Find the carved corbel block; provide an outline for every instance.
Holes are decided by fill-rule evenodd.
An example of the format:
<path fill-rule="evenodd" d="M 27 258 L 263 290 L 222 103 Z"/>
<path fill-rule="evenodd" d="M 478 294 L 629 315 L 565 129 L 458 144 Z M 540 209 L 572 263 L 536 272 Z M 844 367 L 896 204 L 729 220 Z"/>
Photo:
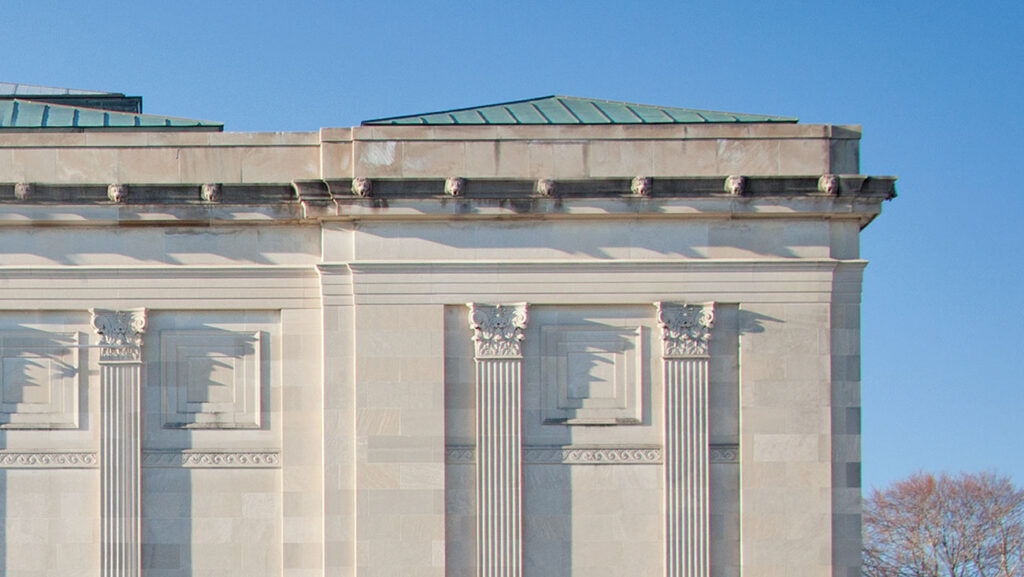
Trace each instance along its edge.
<path fill-rule="evenodd" d="M 554 180 L 550 179 L 539 179 L 536 184 L 535 190 L 538 195 L 551 197 L 555 195 L 556 191 L 556 184 Z"/>
<path fill-rule="evenodd" d="M 833 195 L 838 193 L 840 184 L 838 176 L 834 174 L 825 174 L 820 177 L 818 181 L 818 190 L 824 194 Z"/>
<path fill-rule="evenodd" d="M 458 177 L 450 177 L 446 179 L 444 187 L 445 194 L 449 196 L 462 196 L 465 192 L 466 182 L 464 178 Z"/>
<path fill-rule="evenodd" d="M 735 196 L 740 196 L 745 192 L 746 186 L 746 178 L 738 175 L 729 175 L 724 182 L 724 190 L 728 193 Z"/>
<path fill-rule="evenodd" d="M 19 200 L 26 200 L 32 196 L 33 192 L 33 185 L 30 183 L 16 183 L 14 189 L 14 193 L 15 197 Z"/>
<path fill-rule="evenodd" d="M 634 196 L 650 196 L 653 185 L 653 178 L 641 176 L 637 176 L 632 179 L 631 186 L 631 191 Z"/>
<path fill-rule="evenodd" d="M 201 197 L 202 201 L 211 203 L 219 201 L 221 194 L 221 185 L 218 183 L 204 183 L 201 188 Z"/>
<path fill-rule="evenodd" d="M 371 196 L 373 187 L 372 182 L 369 178 L 360 177 L 352 178 L 351 191 L 355 196 L 364 197 Z"/>
<path fill-rule="evenodd" d="M 116 203 L 120 203 L 124 201 L 128 195 L 129 189 L 128 185 L 115 183 L 108 185 L 107 194 L 109 201 Z"/>

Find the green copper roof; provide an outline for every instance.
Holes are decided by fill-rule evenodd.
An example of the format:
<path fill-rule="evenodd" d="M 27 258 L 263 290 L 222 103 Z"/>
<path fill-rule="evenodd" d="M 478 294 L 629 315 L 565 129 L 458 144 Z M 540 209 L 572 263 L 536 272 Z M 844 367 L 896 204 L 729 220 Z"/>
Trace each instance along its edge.
<path fill-rule="evenodd" d="M 70 131 L 84 129 L 111 130 L 174 130 L 221 131 L 224 125 L 218 123 L 146 114 L 140 114 L 121 112 L 78 106 L 71 106 L 20 99 L 0 100 L 0 131 L 38 129 L 48 129 L 56 131 Z"/>
<path fill-rule="evenodd" d="M 444 111 L 376 119 L 364 121 L 362 125 L 533 125 L 662 124 L 725 123 L 796 123 L 796 118 L 710 111 L 656 106 L 601 100 L 553 95 L 538 98 Z"/>

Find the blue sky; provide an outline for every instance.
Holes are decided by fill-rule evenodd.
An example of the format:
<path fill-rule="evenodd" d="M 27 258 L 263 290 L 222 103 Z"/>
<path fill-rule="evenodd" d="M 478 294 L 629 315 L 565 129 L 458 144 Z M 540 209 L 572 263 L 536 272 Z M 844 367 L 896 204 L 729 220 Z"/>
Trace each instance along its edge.
<path fill-rule="evenodd" d="M 144 96 L 145 112 L 220 121 L 231 131 L 290 131 L 352 125 L 369 118 L 481 104 L 556 93 L 663 105 L 794 116 L 806 123 L 863 124 L 862 173 L 899 176 L 899 195 L 863 233 L 862 255 L 869 260 L 863 302 L 863 470 L 865 487 L 880 486 L 916 470 L 998 470 L 1024 485 L 1024 345 L 1022 216 L 1024 193 L 1019 168 L 1024 130 L 1024 2 L 684 2 L 466 2 L 197 2 L 79 2 L 35 0 L 5 7 L 1 81 L 115 91 Z"/>

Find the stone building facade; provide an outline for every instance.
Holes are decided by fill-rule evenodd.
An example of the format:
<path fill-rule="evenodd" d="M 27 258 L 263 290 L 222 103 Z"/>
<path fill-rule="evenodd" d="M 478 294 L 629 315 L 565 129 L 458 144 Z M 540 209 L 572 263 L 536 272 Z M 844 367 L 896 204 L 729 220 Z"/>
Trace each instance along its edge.
<path fill-rule="evenodd" d="M 557 98 L 391 119 L 309 133 L 224 133 L 219 125 L 144 115 L 119 95 L 21 88 L 0 99 L 0 165 L 0 573 L 11 576 L 480 577 L 853 577 L 860 574 L 859 309 L 862 270 L 857 236 L 895 193 L 893 178 L 858 174 L 859 127 L 799 124 L 792 120 Z"/>

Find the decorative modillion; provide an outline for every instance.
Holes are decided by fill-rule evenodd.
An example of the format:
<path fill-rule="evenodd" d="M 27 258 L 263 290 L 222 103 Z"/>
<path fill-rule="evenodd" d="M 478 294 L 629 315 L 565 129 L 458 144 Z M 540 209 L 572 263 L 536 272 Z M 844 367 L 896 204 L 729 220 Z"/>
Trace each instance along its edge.
<path fill-rule="evenodd" d="M 634 196 L 650 196 L 653 188 L 653 178 L 642 176 L 635 176 L 631 182 L 631 191 Z"/>
<path fill-rule="evenodd" d="M 125 201 L 128 195 L 129 189 L 128 185 L 124 184 L 115 183 L 108 185 L 107 192 L 108 199 L 112 202 L 117 203 L 121 203 Z"/>
<path fill-rule="evenodd" d="M 742 196 L 746 190 L 747 184 L 747 179 L 743 176 L 735 175 L 727 176 L 724 182 L 724 191 L 734 196 Z"/>
<path fill-rule="evenodd" d="M 825 174 L 820 177 L 818 181 L 818 190 L 824 194 L 833 195 L 837 194 L 839 191 L 840 182 L 838 176 L 834 174 Z"/>
<path fill-rule="evenodd" d="M 202 184 L 200 193 L 202 201 L 210 203 L 218 202 L 220 200 L 221 192 L 221 183 L 205 183 Z"/>
<path fill-rule="evenodd" d="M 34 192 L 32 183 L 16 183 L 14 189 L 14 194 L 16 199 L 21 200 L 26 200 L 30 198 Z"/>
<path fill-rule="evenodd" d="M 466 182 L 464 178 L 458 177 L 450 177 L 446 179 L 444 187 L 445 194 L 449 196 L 461 196 L 465 194 Z"/>
<path fill-rule="evenodd" d="M 535 188 L 535 190 L 538 195 L 550 197 L 555 195 L 556 191 L 556 184 L 555 180 L 542 178 L 537 181 Z"/>
<path fill-rule="evenodd" d="M 360 197 L 367 197 L 371 195 L 373 190 L 373 186 L 372 181 L 368 178 L 360 177 L 352 178 L 351 186 L 351 190 L 354 195 Z"/>

